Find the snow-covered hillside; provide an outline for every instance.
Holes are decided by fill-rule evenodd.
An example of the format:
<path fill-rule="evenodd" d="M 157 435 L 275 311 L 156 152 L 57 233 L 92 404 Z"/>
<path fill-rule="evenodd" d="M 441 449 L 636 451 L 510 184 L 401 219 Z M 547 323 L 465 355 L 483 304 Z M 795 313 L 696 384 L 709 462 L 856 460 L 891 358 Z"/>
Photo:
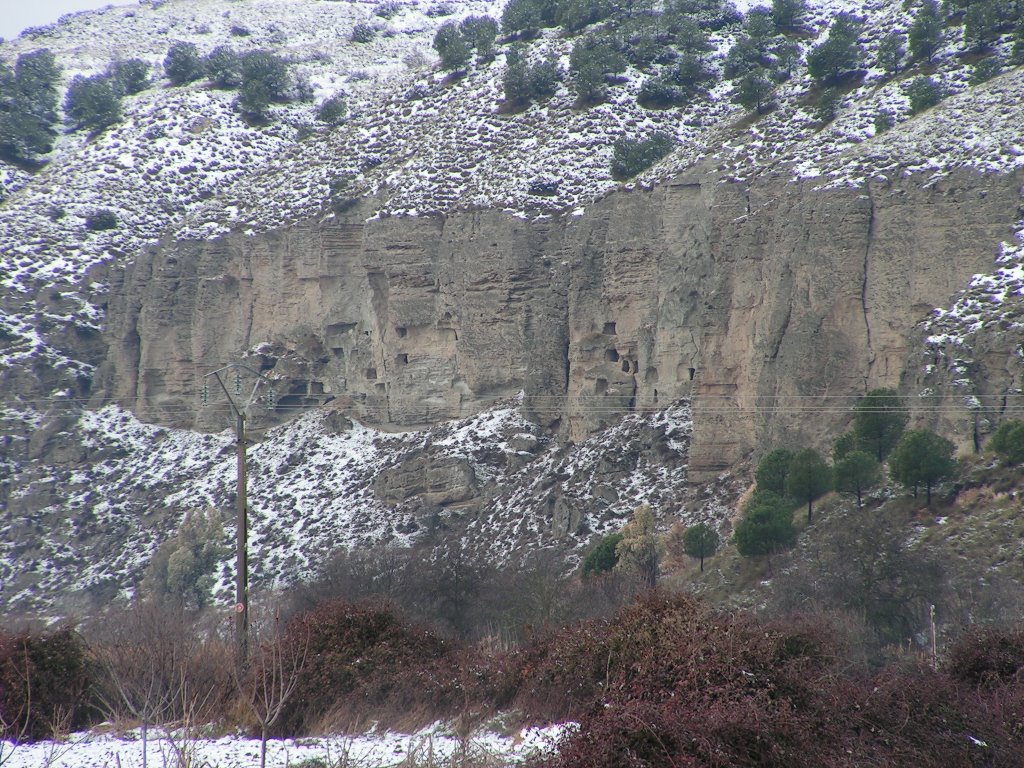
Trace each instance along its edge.
<path fill-rule="evenodd" d="M 230 231 L 255 234 L 311 218 L 330 217 L 338 194 L 372 199 L 374 216 L 412 216 L 492 207 L 526 218 L 577 213 L 620 186 L 609 171 L 615 140 L 667 132 L 678 142 L 675 151 L 625 185 L 653 186 L 700 163 L 727 180 L 772 174 L 813 186 L 859 185 L 863 180 L 923 170 L 938 176 L 963 168 L 1002 174 L 1024 167 L 1024 71 L 1019 67 L 974 87 L 960 25 L 945 26 L 942 43 L 929 64 L 888 78 L 875 59 L 883 35 L 908 30 L 918 7 L 894 0 L 813 0 L 793 42 L 800 60 L 826 37 L 829 24 L 841 11 L 862 17 L 866 71 L 844 87 L 834 120 L 822 126 L 810 96 L 816 87 L 801 63 L 777 89 L 774 109 L 756 119 L 732 102 L 734 85 L 721 77 L 726 55 L 743 31 L 737 22 L 710 31 L 706 65 L 718 78 L 709 92 L 678 107 L 645 110 L 636 99 L 652 71 L 627 68 L 604 103 L 583 109 L 564 75 L 554 94 L 517 110 L 503 108 L 502 81 L 512 43 L 499 40 L 494 60 L 474 63 L 462 78 L 440 71 L 431 41 L 441 24 L 475 14 L 501 15 L 503 0 L 405 0 L 392 10 L 361 0 L 155 0 L 68 17 L 0 45 L 0 59 L 47 47 L 55 54 L 66 85 L 74 75 L 99 73 L 118 57 L 135 56 L 154 64 L 154 85 L 125 100 L 123 121 L 96 136 L 64 134 L 40 171 L 0 162 L 0 379 L 4 386 L 0 428 L 6 437 L 0 468 L 7 478 L 34 471 L 33 481 L 5 499 L 0 577 L 5 606 L 37 607 L 71 586 L 86 606 L 122 591 L 137 579 L 155 545 L 198 503 L 229 508 L 234 464 L 229 434 L 199 435 L 143 424 L 114 404 L 89 412 L 91 385 L 103 356 L 101 334 L 112 287 L 138 254 L 164 240 L 214 238 Z M 514 402 L 465 422 L 399 435 L 330 426 L 318 411 L 269 432 L 252 452 L 256 579 L 268 586 L 310 572 L 336 545 L 407 540 L 439 522 L 417 501 L 384 503 L 373 481 L 429 442 L 429 456 L 467 461 L 482 500 L 472 515 L 441 522 L 507 555 L 558 530 L 578 545 L 591 534 L 615 527 L 640 502 L 651 501 L 661 512 L 723 520 L 718 491 L 685 488 L 687 406 L 627 417 L 618 427 L 576 447 L 561 448 L 519 416 Z M 274 106 L 267 125 L 251 125 L 232 106 L 236 95 L 201 81 L 175 88 L 158 71 L 167 50 L 175 41 L 191 41 L 203 55 L 220 45 L 271 50 L 286 58 L 311 98 Z M 967 347 L 964 324 L 975 330 L 1000 322 L 1003 298 L 1020 296 L 1020 243 L 1008 240 L 995 275 L 978 278 L 955 308 L 935 318 L 932 344 Z M 926 72 L 951 95 L 940 106 L 911 117 L 907 83 Z M 574 39 L 549 28 L 529 44 L 530 60 L 555 59 L 565 71 Z M 338 127 L 316 119 L 316 106 L 337 93 L 345 96 L 350 114 Z M 54 435 L 75 445 L 67 466 L 42 466 L 37 461 Z M 101 208 L 115 213 L 117 228 L 92 232 L 85 219 Z M 993 42 L 991 52 L 1007 56 L 1012 43 L 1007 32 Z M 358 23 L 376 29 L 370 42 L 352 42 Z M 890 112 L 894 127 L 876 136 L 876 118 Z M 52 435 L 38 429 L 57 420 Z"/>

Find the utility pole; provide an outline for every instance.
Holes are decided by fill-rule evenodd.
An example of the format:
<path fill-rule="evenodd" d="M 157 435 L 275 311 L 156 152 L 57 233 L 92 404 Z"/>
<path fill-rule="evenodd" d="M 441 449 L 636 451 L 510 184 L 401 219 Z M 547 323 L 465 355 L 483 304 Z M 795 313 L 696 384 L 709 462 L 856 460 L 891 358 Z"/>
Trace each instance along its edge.
<path fill-rule="evenodd" d="M 261 384 L 265 384 L 268 390 L 267 397 L 268 407 L 273 408 L 274 392 L 269 380 L 257 371 L 240 364 L 231 364 L 207 374 L 204 378 L 214 377 L 226 397 L 233 416 L 236 436 L 236 555 L 235 623 L 236 665 L 240 673 L 248 661 L 249 620 L 248 563 L 247 541 L 248 521 L 247 482 L 247 450 L 246 421 L 248 410 L 254 402 Z M 243 371 L 257 377 L 249 396 L 245 401 L 241 401 Z M 221 375 L 231 369 L 235 374 L 235 397 L 230 393 Z M 208 400 L 208 387 L 204 383 L 202 399 L 204 407 Z"/>

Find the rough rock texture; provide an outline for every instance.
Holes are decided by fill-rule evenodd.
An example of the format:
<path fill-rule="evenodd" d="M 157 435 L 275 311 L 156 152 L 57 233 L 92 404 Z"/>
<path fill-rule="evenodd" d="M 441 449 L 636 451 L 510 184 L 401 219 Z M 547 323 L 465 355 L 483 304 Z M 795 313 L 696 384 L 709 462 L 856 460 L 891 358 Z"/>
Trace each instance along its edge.
<path fill-rule="evenodd" d="M 365 221 L 363 208 L 265 235 L 169 245 L 135 262 L 112 291 L 107 332 L 111 350 L 102 373 L 103 394 L 134 402 L 139 412 L 168 423 L 213 427 L 222 411 L 197 411 L 203 375 L 246 352 L 248 364 L 275 381 L 277 418 L 293 408 L 335 400 L 366 421 L 402 428 L 466 415 L 523 389 L 525 414 L 574 441 L 628 413 L 692 396 L 694 414 L 691 477 L 711 476 L 772 442 L 823 441 L 843 426 L 851 400 L 874 386 L 898 386 L 910 365 L 917 365 L 915 325 L 962 288 L 973 273 L 990 269 L 999 242 L 1009 238 L 1021 207 L 1021 177 L 955 173 L 936 182 L 922 176 L 869 180 L 864 186 L 826 189 L 769 175 L 741 184 L 698 169 L 654 190 L 614 193 L 577 216 L 528 220 L 494 211 Z"/>

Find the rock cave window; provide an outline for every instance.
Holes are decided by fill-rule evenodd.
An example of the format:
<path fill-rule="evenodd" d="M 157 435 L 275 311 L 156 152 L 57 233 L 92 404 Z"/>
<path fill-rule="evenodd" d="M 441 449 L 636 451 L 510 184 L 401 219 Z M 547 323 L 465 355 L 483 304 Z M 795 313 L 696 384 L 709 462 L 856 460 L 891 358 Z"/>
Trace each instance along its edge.
<path fill-rule="evenodd" d="M 612 321 L 604 322 L 603 330 L 603 334 L 608 335 L 616 335 L 616 323 Z"/>
<path fill-rule="evenodd" d="M 606 361 L 611 362 L 619 362 L 619 355 L 616 349 L 611 348 L 606 350 L 605 355 Z"/>

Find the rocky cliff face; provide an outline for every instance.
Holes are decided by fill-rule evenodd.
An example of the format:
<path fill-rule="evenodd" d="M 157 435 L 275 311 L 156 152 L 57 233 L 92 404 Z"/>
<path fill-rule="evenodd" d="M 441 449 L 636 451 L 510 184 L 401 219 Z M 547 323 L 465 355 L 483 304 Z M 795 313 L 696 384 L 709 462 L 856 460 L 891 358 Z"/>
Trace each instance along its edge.
<path fill-rule="evenodd" d="M 137 410 L 168 424 L 215 427 L 198 403 L 203 375 L 246 351 L 249 364 L 277 382 L 278 398 L 263 418 L 278 419 L 295 407 L 332 402 L 370 423 L 401 429 L 463 416 L 523 389 L 527 416 L 577 441 L 629 411 L 655 409 L 680 398 L 692 398 L 695 419 L 690 471 L 698 477 L 718 473 L 763 445 L 801 440 L 822 441 L 841 427 L 850 402 L 874 386 L 896 386 L 918 360 L 919 338 L 913 327 L 963 287 L 974 273 L 990 270 L 998 246 L 1020 216 L 1022 176 L 959 172 L 933 182 L 921 176 L 883 178 L 828 189 L 767 174 L 748 182 L 731 182 L 699 168 L 654 189 L 613 194 L 576 216 L 530 220 L 490 210 L 432 216 L 371 218 L 359 204 L 343 213 L 253 237 L 237 234 L 206 242 L 183 242 L 154 250 L 123 272 L 108 311 L 109 355 L 101 377 L 104 395 L 133 401 Z"/>

